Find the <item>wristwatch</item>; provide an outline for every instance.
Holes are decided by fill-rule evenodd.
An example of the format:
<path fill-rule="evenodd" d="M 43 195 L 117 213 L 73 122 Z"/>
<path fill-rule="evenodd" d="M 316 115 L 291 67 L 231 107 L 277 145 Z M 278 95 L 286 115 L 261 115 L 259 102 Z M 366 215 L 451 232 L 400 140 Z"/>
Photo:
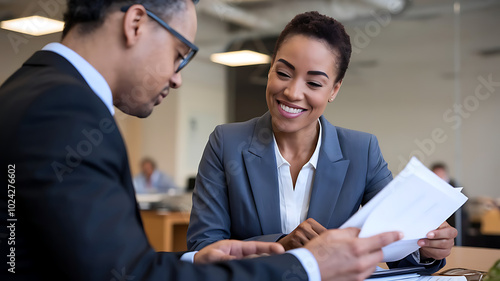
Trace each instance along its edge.
<path fill-rule="evenodd" d="M 436 260 L 432 258 L 423 258 L 425 259 L 421 259 L 420 262 L 422 264 L 430 264 L 435 262 Z"/>

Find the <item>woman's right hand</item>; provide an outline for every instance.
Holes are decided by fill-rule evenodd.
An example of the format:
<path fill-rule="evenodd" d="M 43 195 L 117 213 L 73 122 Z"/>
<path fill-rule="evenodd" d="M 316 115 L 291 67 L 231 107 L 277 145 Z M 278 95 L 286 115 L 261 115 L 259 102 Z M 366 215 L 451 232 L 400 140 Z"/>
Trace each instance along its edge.
<path fill-rule="evenodd" d="M 299 225 L 289 234 L 277 241 L 279 243 L 283 246 L 285 250 L 295 249 L 296 248 L 303 247 L 307 242 L 316 237 L 323 232 L 327 230 L 327 229 L 315 220 L 311 218 L 309 218 L 303 222 Z"/>

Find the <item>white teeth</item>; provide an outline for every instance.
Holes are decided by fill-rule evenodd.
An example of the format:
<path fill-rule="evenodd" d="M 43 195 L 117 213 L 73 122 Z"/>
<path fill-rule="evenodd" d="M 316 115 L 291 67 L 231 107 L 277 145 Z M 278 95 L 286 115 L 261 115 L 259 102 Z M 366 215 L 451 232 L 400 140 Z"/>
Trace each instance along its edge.
<path fill-rule="evenodd" d="M 291 113 L 295 114 L 299 113 L 303 111 L 303 109 L 293 108 L 287 106 L 283 104 L 280 104 L 281 108 L 285 111 L 289 113 Z"/>

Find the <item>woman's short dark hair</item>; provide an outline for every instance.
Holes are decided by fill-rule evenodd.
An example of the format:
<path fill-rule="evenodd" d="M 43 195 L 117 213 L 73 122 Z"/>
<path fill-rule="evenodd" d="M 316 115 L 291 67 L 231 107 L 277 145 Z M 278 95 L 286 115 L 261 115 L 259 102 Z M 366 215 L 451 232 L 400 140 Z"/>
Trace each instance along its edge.
<path fill-rule="evenodd" d="M 352 49 L 349 36 L 346 32 L 342 24 L 331 17 L 320 14 L 315 11 L 299 14 L 294 17 L 286 26 L 279 36 L 276 43 L 272 58 L 273 62 L 277 53 L 284 41 L 288 38 L 294 35 L 302 35 L 325 41 L 334 53 L 338 55 L 338 73 L 335 83 L 343 79 L 349 63 Z"/>
<path fill-rule="evenodd" d="M 141 4 L 167 21 L 171 19 L 169 18 L 175 13 L 185 9 L 187 0 L 68 0 L 66 13 L 64 15 L 64 20 L 65 24 L 62 36 L 64 38 L 70 29 L 79 24 L 79 32 L 83 34 L 89 33 L 102 25 L 106 16 L 109 12 L 118 10 L 124 6 L 136 4 Z"/>

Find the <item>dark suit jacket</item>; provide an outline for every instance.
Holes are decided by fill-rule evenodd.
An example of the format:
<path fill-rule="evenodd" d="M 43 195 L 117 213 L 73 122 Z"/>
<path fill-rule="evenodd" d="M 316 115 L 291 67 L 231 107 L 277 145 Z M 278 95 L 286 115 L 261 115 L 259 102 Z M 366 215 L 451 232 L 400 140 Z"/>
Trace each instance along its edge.
<path fill-rule="evenodd" d="M 199 266 L 179 261 L 180 253 L 157 253 L 150 246 L 145 235 L 137 206 L 129 168 L 126 149 L 116 124 L 108 109 L 94 93 L 74 67 L 62 57 L 52 52 L 42 51 L 36 53 L 0 87 L 1 168 L 1 180 L 6 187 L 7 168 L 12 166 L 15 178 L 15 197 L 9 197 L 5 189 L 0 196 L 0 218 L 1 280 L 252 280 L 279 280 L 285 276 L 293 277 L 293 269 L 304 270 L 297 259 L 289 254 L 260 259 L 229 262 L 217 265 Z M 15 274 L 8 272 L 12 259 L 15 264 Z M 10 210 L 14 216 L 8 217 L 9 209 L 15 202 L 15 210 Z M 15 229 L 6 228 L 14 223 Z M 15 217 L 15 222 L 6 220 Z M 8 257 L 11 252 L 15 258 Z"/>
<path fill-rule="evenodd" d="M 281 230 L 280 206 L 277 169 L 271 122 L 271 116 L 269 112 L 258 118 L 246 122 L 221 125 L 211 134 L 200 164 L 193 196 L 193 205 L 188 233 L 188 249 L 200 249 L 216 241 L 230 238 L 269 241 L 276 241 L 284 235 Z M 392 176 L 382 155 L 376 137 L 370 134 L 332 126 L 322 115 L 320 119 L 322 127 L 322 143 L 319 153 L 318 162 L 312 188 L 307 218 L 313 218 L 328 229 L 339 227 L 358 210 L 361 205 L 366 203 L 392 180 Z M 409 257 L 406 261 L 391 264 L 391 266 L 410 266 L 416 264 L 413 258 Z"/>

